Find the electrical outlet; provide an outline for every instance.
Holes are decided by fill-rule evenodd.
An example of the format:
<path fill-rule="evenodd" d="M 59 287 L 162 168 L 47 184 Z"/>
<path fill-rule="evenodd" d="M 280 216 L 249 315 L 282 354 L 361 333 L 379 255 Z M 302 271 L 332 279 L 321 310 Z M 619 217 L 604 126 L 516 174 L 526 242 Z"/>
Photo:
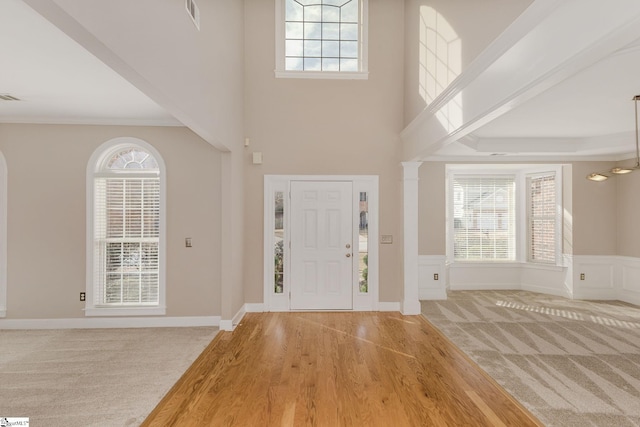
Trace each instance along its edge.
<path fill-rule="evenodd" d="M 84 292 L 80 292 L 80 301 L 82 302 L 86 301 L 86 293 Z"/>
<path fill-rule="evenodd" d="M 585 273 L 581 273 L 580 276 L 580 280 L 585 280 Z"/>
<path fill-rule="evenodd" d="M 185 247 L 190 247 L 188 248 L 192 247 L 192 238 L 188 237 L 186 238 L 185 239 Z"/>
<path fill-rule="evenodd" d="M 438 279 L 439 281 L 439 275 L 438 273 L 434 273 L 433 278 L 433 279 L 437 281 Z"/>

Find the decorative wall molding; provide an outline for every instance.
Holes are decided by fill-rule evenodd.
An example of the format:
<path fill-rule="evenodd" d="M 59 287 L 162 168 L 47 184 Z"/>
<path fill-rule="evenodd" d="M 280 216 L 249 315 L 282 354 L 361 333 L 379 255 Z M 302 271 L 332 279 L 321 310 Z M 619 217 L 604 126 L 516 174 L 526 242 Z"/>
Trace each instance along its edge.
<path fill-rule="evenodd" d="M 146 328 L 169 327 L 197 327 L 206 326 L 219 327 L 221 322 L 220 316 L 187 316 L 183 317 L 121 317 L 87 318 L 45 319 L 0 319 L 0 329 L 87 329 L 94 328 L 98 329 L 113 328 Z"/>
<path fill-rule="evenodd" d="M 634 304 L 640 305 L 640 258 L 621 256 L 592 256 L 574 256 L 573 273 L 574 292 L 573 297 L 579 299 L 589 299 L 618 300 Z M 581 279 L 581 274 L 584 274 L 584 279 Z"/>
<path fill-rule="evenodd" d="M 501 263 L 497 264 L 469 263 L 449 264 L 446 269 L 448 270 L 447 280 L 449 290 L 524 290 L 576 299 L 595 300 L 617 300 L 633 304 L 640 305 L 640 258 L 620 256 L 589 256 L 564 255 L 563 266 L 542 265 L 529 263 Z M 584 279 L 580 278 L 584 273 Z"/>

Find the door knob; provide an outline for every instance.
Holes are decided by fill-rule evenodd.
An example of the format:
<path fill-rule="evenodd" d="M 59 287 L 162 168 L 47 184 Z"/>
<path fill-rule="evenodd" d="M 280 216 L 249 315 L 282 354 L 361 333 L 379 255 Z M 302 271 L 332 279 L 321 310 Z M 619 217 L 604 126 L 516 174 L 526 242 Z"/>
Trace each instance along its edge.
<path fill-rule="evenodd" d="M 351 255 L 352 254 L 348 253 L 346 255 L 347 258 L 351 257 Z"/>

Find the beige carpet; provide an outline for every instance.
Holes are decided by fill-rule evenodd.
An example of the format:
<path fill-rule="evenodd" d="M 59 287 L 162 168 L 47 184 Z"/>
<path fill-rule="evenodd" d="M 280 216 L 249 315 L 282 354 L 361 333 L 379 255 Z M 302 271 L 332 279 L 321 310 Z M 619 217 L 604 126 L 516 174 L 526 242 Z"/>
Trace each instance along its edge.
<path fill-rule="evenodd" d="M 601 302 L 569 300 L 564 298 L 521 291 L 451 291 L 447 301 L 422 301 L 422 314 L 510 393 L 529 409 L 547 426 L 616 426 L 640 426 L 640 307 L 618 302 Z"/>
<path fill-rule="evenodd" d="M 136 426 L 141 423 L 171 387 L 216 335 L 217 327 L 187 328 L 103 329 L 68 330 L 0 330 L 0 417 L 29 417 L 31 426 L 65 427 L 110 426 Z"/>

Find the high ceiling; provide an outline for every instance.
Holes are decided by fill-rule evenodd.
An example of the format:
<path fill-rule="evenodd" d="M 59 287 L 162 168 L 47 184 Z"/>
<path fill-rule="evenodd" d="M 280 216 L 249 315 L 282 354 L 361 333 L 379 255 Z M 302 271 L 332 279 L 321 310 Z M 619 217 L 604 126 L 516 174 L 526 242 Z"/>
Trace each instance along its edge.
<path fill-rule="evenodd" d="M 450 141 L 428 154 L 433 157 L 448 158 L 481 157 L 499 154 L 507 157 L 546 156 L 624 158 L 634 151 L 634 114 L 632 97 L 640 93 L 640 28 L 637 37 L 628 36 L 629 43 L 594 60 L 557 82 L 482 124 L 456 141 Z M 181 126 L 180 122 L 136 88 L 20 0 L 1 0 L 0 15 L 4 17 L 0 30 L 0 95 L 15 96 L 19 101 L 0 101 L 0 123 L 41 123 Z"/>

